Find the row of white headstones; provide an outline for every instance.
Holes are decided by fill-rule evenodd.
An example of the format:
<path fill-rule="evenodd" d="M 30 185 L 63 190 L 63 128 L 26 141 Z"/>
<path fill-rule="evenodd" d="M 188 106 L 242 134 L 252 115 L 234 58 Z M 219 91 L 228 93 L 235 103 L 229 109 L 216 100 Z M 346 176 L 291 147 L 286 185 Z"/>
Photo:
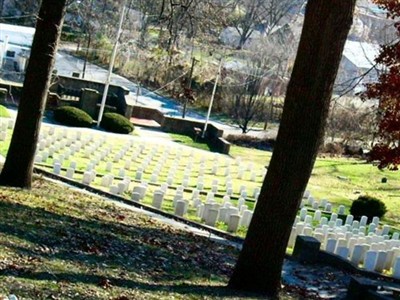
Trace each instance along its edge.
<path fill-rule="evenodd" d="M 143 180 L 145 169 L 147 174 L 151 172 L 149 183 L 158 183 L 160 178 L 160 173 L 166 172 L 165 167 L 167 161 L 172 162 L 169 166 L 166 183 L 170 185 L 176 182 L 185 187 L 189 187 L 190 181 L 194 179 L 196 182 L 196 187 L 201 190 L 208 188 L 206 182 L 210 181 L 211 185 L 210 189 L 216 194 L 220 189 L 229 195 L 234 195 L 233 179 L 242 179 L 247 171 L 254 188 L 252 195 L 258 196 L 259 188 L 256 181 L 261 182 L 266 170 L 264 168 L 254 172 L 254 166 L 251 162 L 246 166 L 241 164 L 240 160 L 235 160 L 224 158 L 224 161 L 220 161 L 220 155 L 214 155 L 211 168 L 206 166 L 206 157 L 202 156 L 198 164 L 193 162 L 193 150 L 187 154 L 186 158 L 177 151 L 171 151 L 171 148 L 165 148 L 162 154 L 158 153 L 160 149 L 153 145 L 151 149 L 142 144 L 133 146 L 135 142 L 131 140 L 117 153 L 113 153 L 113 145 L 105 147 L 105 141 L 104 137 L 95 141 L 91 138 L 82 139 L 77 131 L 75 137 L 68 137 L 67 133 L 60 133 L 56 135 L 52 135 L 50 130 L 50 136 L 44 136 L 39 142 L 39 152 L 34 160 L 38 163 L 47 161 L 49 157 L 53 159 L 54 173 L 61 173 L 63 162 L 81 151 L 82 156 L 90 160 L 86 167 L 86 172 L 92 172 L 92 178 L 96 177 L 96 167 L 101 163 L 106 163 L 105 171 L 111 173 L 115 169 L 114 165 L 120 166 L 117 173 L 113 176 L 122 178 L 131 170 L 132 162 L 140 159 L 140 165 L 136 169 L 135 180 Z M 67 170 L 67 177 L 73 177 L 77 166 L 76 162 L 72 160 Z M 222 169 L 225 182 L 225 186 L 221 186 L 217 179 L 213 178 L 220 168 Z M 180 167 L 184 167 L 183 178 L 177 178 L 176 170 Z M 242 196 L 247 197 L 246 185 L 241 185 L 240 190 Z M 87 173 L 84 180 L 87 184 L 91 177 Z M 128 153 L 132 153 L 131 158 L 125 159 Z M 142 153 L 147 153 L 144 158 Z M 209 173 L 204 173 L 212 169 Z M 69 148 L 64 150 L 65 146 Z"/>
<path fill-rule="evenodd" d="M 77 131 L 71 136 L 68 129 L 58 130 L 51 126 L 41 131 L 38 146 L 38 152 L 34 159 L 36 163 L 46 162 L 49 158 L 53 158 L 53 173 L 61 176 L 63 161 L 72 159 L 75 154 L 82 150 L 85 158 L 92 158 L 88 164 L 81 180 L 83 184 L 91 185 L 96 177 L 96 166 L 112 154 L 112 145 L 101 149 L 106 143 L 105 136 L 95 137 L 91 135 L 82 135 L 82 131 Z M 232 160 L 228 160 L 224 173 L 226 194 L 223 199 L 223 206 L 214 200 L 214 195 L 218 190 L 219 184 L 217 179 L 212 180 L 211 189 L 208 193 L 204 204 L 200 199 L 200 191 L 204 190 L 205 157 L 201 156 L 199 170 L 195 175 L 197 179 L 197 188 L 193 190 L 192 200 L 193 208 L 197 210 L 197 216 L 208 225 L 215 227 L 217 221 L 227 223 L 229 232 L 236 232 L 239 226 L 248 226 L 252 216 L 252 211 L 247 209 L 244 198 L 248 196 L 245 184 L 240 187 L 240 198 L 238 202 L 239 207 L 235 207 L 229 199 L 233 192 L 233 185 L 231 175 Z M 132 189 L 131 196 L 132 201 L 142 201 L 145 197 L 148 185 L 143 179 L 144 170 L 148 168 L 157 152 L 157 148 L 146 149 L 145 145 L 141 144 L 132 155 L 131 160 L 125 160 L 123 167 L 119 169 L 118 176 L 123 180 L 115 180 L 115 176 L 109 173 L 102 176 L 100 184 L 112 194 L 121 195 L 130 190 L 132 179 L 124 174 L 131 168 L 131 162 L 137 159 L 140 154 L 144 152 L 149 153 L 142 161 L 141 165 L 136 171 L 135 180 L 143 181 Z M 185 166 L 185 171 L 181 185 L 176 187 L 176 192 L 173 198 L 173 207 L 175 215 L 184 217 L 187 213 L 190 202 L 184 199 L 184 189 L 188 187 L 188 183 L 193 164 L 192 159 Z M 162 209 L 164 199 L 169 187 L 173 184 L 176 168 L 181 161 L 175 157 L 184 151 L 178 151 L 174 153 L 175 159 L 173 163 L 175 167 L 169 169 L 166 183 L 161 184 L 159 189 L 152 194 L 152 204 L 155 208 Z M 133 145 L 134 140 L 127 140 L 127 144 L 117 153 L 113 157 L 112 161 L 106 161 L 106 172 L 112 172 L 113 164 L 120 164 L 120 160 L 124 157 Z M 160 163 L 155 167 L 150 179 L 150 183 L 158 183 L 158 176 L 162 167 L 170 156 L 171 149 L 167 149 L 162 155 Z M 255 181 L 257 174 L 253 171 L 253 163 L 246 166 L 240 166 L 236 176 L 241 180 L 245 171 L 251 171 L 251 180 Z M 63 175 L 73 180 L 77 166 L 77 161 L 71 160 L 69 166 Z M 12 129 L 14 123 L 11 119 L 6 122 L 0 122 L 2 140 L 6 139 L 6 129 Z M 219 156 L 215 155 L 211 172 L 212 176 L 218 172 Z M 252 196 L 258 198 L 260 190 L 257 186 L 253 191 Z M 192 150 L 187 156 L 193 159 L 194 155 Z M 235 162 L 240 164 L 240 159 Z M 264 177 L 264 171 L 260 175 Z"/>
<path fill-rule="evenodd" d="M 225 192 L 222 205 L 215 200 L 215 194 L 221 189 L 218 179 L 212 179 L 210 188 L 207 194 L 205 204 L 200 198 L 200 192 L 205 190 L 204 177 L 206 158 L 202 155 L 197 172 L 192 170 L 193 160 L 186 163 L 183 178 L 180 185 L 173 188 L 176 192 L 173 198 L 173 209 L 176 216 L 185 217 L 190 206 L 196 210 L 197 216 L 209 226 L 215 227 L 217 222 L 226 223 L 228 232 L 236 232 L 240 226 L 248 227 L 253 213 L 245 204 L 247 195 L 257 199 L 261 189 L 256 186 L 250 194 L 245 185 L 241 185 L 239 191 L 240 197 L 236 206 L 229 200 L 233 193 L 233 184 L 230 169 L 236 163 L 238 167 L 237 178 L 241 180 L 243 171 L 251 171 L 250 181 L 255 181 L 256 176 L 265 176 L 264 169 L 255 174 L 252 162 L 246 166 L 240 165 L 241 161 L 229 159 L 224 163 L 219 162 L 220 155 L 214 155 L 211 175 L 215 175 L 219 167 L 225 167 Z M 64 174 L 67 178 L 74 179 L 77 163 L 72 158 L 78 151 L 83 151 L 83 157 L 92 159 L 87 165 L 81 180 L 82 184 L 91 185 L 98 175 L 95 169 L 101 161 L 106 162 L 105 171 L 112 172 L 114 164 L 121 165 L 121 161 L 127 154 L 134 144 L 134 140 L 128 140 L 119 152 L 112 155 L 112 147 L 101 148 L 107 143 L 105 137 L 95 138 L 93 136 L 83 137 L 78 130 L 73 136 L 69 136 L 67 131 L 56 132 L 51 127 L 42 133 L 38 146 L 39 151 L 35 158 L 35 162 L 40 163 L 46 161 L 49 157 L 53 159 L 53 172 L 59 175 Z M 154 169 L 151 175 L 150 183 L 158 184 L 160 188 L 154 191 L 147 192 L 148 184 L 143 178 L 144 169 L 148 169 L 150 163 L 157 154 L 157 148 L 147 149 L 145 145 L 141 144 L 133 151 L 131 159 L 123 161 L 123 167 L 119 168 L 117 177 L 110 173 L 104 174 L 100 180 L 100 185 L 108 190 L 111 194 L 122 195 L 129 192 L 132 201 L 142 201 L 146 195 L 152 197 L 152 205 L 157 208 L 162 209 L 165 196 L 173 182 L 176 169 L 182 161 L 176 158 L 182 151 L 173 152 L 173 167 L 169 169 L 166 183 L 159 184 L 158 180 L 158 176 L 167 160 L 171 158 L 171 149 L 168 148 L 162 152 L 159 163 Z M 131 169 L 131 162 L 136 160 L 143 152 L 147 155 L 141 158 L 141 165 L 137 168 L 134 180 L 141 182 L 131 189 L 133 180 L 125 173 Z M 191 196 L 191 201 L 184 199 L 184 190 L 188 188 L 188 182 L 191 176 L 197 177 L 197 183 Z M 62 166 L 65 160 L 71 159 L 69 166 L 64 172 Z M 193 150 L 186 156 L 194 158 Z M 112 157 L 112 161 L 105 161 Z M 57 155 L 60 151 L 64 151 Z"/>
<path fill-rule="evenodd" d="M 112 145 L 107 145 L 107 140 L 105 136 L 84 135 L 79 131 L 73 131 L 72 136 L 68 129 L 57 129 L 49 125 L 42 133 L 38 145 L 38 153 L 35 158 L 35 162 L 45 162 L 49 157 L 53 157 L 53 172 L 61 175 L 63 160 L 68 160 L 81 150 L 84 158 L 90 159 L 82 178 L 82 183 L 88 185 L 92 184 L 96 177 L 96 166 L 101 162 L 112 156 L 112 161 L 106 161 L 106 171 L 111 172 L 101 177 L 100 185 L 109 190 L 111 194 L 121 195 L 129 191 L 132 201 L 143 201 L 147 193 L 152 198 L 151 205 L 162 210 L 165 198 L 173 182 L 176 169 L 180 164 L 183 150 L 179 149 L 175 152 L 170 148 L 164 149 L 159 160 L 159 164 L 155 166 L 150 179 L 150 183 L 158 183 L 158 177 L 167 160 L 174 158 L 174 167 L 169 169 L 166 182 L 162 183 L 156 191 L 148 191 L 148 184 L 143 179 L 144 170 L 148 169 L 150 164 L 160 150 L 153 146 L 148 150 L 144 144 L 140 144 L 133 152 L 131 159 L 123 162 L 124 166 L 119 168 L 118 175 L 121 179 L 115 180 L 115 175 L 111 174 L 114 164 L 121 165 L 121 159 L 125 157 L 134 144 L 134 140 L 127 140 L 125 145 L 116 153 L 112 152 Z M 385 260 L 385 268 L 392 267 L 394 276 L 400 272 L 396 266 L 397 258 L 400 254 L 397 232 L 390 240 L 388 235 L 390 227 L 385 224 L 381 232 L 376 232 L 379 221 L 375 218 L 368 228 L 367 236 L 366 217 L 361 218 L 360 222 L 353 220 L 351 215 L 347 216 L 345 223 L 336 217 L 345 213 L 345 207 L 341 205 L 338 210 L 338 214 L 332 213 L 329 221 L 321 212 L 332 212 L 332 205 L 328 200 L 322 199 L 319 203 L 306 190 L 302 204 L 302 209 L 294 224 L 288 247 L 293 247 L 296 236 L 300 234 L 314 236 L 322 242 L 322 248 L 350 260 L 356 264 L 363 263 L 366 269 L 379 271 L 383 270 L 381 261 Z M 204 177 L 206 157 L 202 156 L 199 163 L 199 168 L 194 174 L 197 178 L 197 187 L 193 190 L 190 200 L 184 198 L 184 190 L 187 189 L 189 180 L 192 175 L 193 159 L 186 164 L 183 179 L 180 185 L 174 188 L 175 193 L 172 203 L 174 214 L 181 217 L 185 217 L 189 208 L 195 209 L 197 215 L 206 225 L 215 227 L 218 222 L 226 223 L 228 232 L 235 233 L 240 226 L 249 227 L 253 212 L 246 204 L 246 199 L 248 192 L 244 184 L 239 189 L 239 199 L 236 205 L 230 199 L 233 193 L 233 186 L 230 167 L 236 163 L 238 167 L 237 178 L 242 177 L 241 172 L 251 171 L 251 181 L 257 176 L 252 169 L 253 165 L 242 166 L 240 160 L 230 160 L 221 164 L 218 155 L 214 155 L 211 175 L 215 175 L 220 167 L 225 166 L 225 194 L 221 202 L 216 200 L 214 196 L 219 189 L 218 179 L 213 179 L 205 200 L 201 201 L 200 192 L 205 190 Z M 148 153 L 136 171 L 135 180 L 142 181 L 131 189 L 132 179 L 125 174 L 131 167 L 131 161 L 137 160 L 142 153 Z M 13 128 L 13 119 L 0 123 L 0 139 L 5 139 L 6 128 Z M 77 165 L 76 161 L 72 160 L 64 175 L 73 180 Z M 257 186 L 250 195 L 257 201 L 260 190 Z M 316 210 L 313 216 L 307 214 L 306 204 Z M 185 154 L 189 159 L 194 157 L 194 151 Z M 260 170 L 258 176 L 265 176 L 265 170 Z M 313 228 L 312 222 L 319 222 L 317 228 Z"/>
<path fill-rule="evenodd" d="M 379 217 L 373 217 L 372 222 L 368 224 L 368 218 L 364 215 L 359 220 L 355 220 L 353 215 L 346 215 L 345 221 L 338 216 L 344 214 L 344 206 L 339 207 L 338 213 L 330 213 L 330 217 L 324 217 L 322 213 L 331 211 L 323 211 L 328 203 L 324 203 L 320 202 L 320 206 L 315 205 L 316 201 L 307 193 L 303 204 L 308 204 L 312 208 L 313 212 L 308 211 L 306 207 L 301 208 L 300 213 L 296 218 L 290 236 L 288 246 L 293 248 L 298 235 L 312 236 L 318 240 L 321 244 L 321 249 L 333 254 L 335 254 L 352 263 L 357 267 L 361 266 L 366 270 L 390 274 L 394 277 L 400 279 L 400 247 L 399 232 L 394 232 L 391 237 L 389 234 L 391 229 L 390 225 L 379 225 Z"/>

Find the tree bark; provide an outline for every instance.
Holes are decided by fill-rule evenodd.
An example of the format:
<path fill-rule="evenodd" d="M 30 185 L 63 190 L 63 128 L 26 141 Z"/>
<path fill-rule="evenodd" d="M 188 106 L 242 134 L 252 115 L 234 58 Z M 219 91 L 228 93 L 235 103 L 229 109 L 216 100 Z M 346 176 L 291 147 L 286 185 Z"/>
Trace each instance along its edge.
<path fill-rule="evenodd" d="M 58 41 L 61 33 L 63 19 L 65 14 L 66 4 L 66 0 L 43 0 L 41 6 L 36 26 L 36 30 L 31 50 L 31 54 L 25 78 L 19 106 L 17 118 L 11 142 L 0 178 L 0 185 L 4 185 L 25 188 L 30 188 L 31 184 L 33 165 L 41 123 L 51 77 L 51 73 L 53 68 Z"/>
<path fill-rule="evenodd" d="M 275 148 L 248 233 L 234 271 L 229 283 L 229 287 L 237 289 L 259 292 L 275 296 L 279 292 L 282 267 L 287 244 L 292 226 L 313 167 L 318 149 L 322 140 L 333 87 L 345 42 L 352 23 L 352 19 L 356 0 L 337 1 L 333 0 L 309 0 L 306 9 L 304 25 L 296 59 L 286 96 L 282 118 Z"/>

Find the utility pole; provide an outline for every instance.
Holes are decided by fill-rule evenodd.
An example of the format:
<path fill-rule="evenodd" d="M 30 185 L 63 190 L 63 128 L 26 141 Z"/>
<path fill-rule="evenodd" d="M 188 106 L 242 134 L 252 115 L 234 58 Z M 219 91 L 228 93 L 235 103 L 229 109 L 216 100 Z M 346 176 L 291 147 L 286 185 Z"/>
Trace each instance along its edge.
<path fill-rule="evenodd" d="M 138 103 L 138 99 L 141 93 L 141 82 L 139 81 L 138 85 L 137 83 L 136 98 L 136 104 L 135 102 L 136 106 Z"/>
<path fill-rule="evenodd" d="M 86 77 L 85 76 L 89 51 L 91 44 L 92 33 L 90 27 L 90 17 L 89 19 L 89 20 L 86 20 L 86 30 L 88 34 L 87 49 L 86 47 L 84 62 L 82 73 L 82 78 Z M 92 16 L 93 4 L 93 0 L 91 0 L 89 10 L 89 16 L 91 17 Z M 88 18 L 88 17 L 86 14 L 86 18 Z"/>
<path fill-rule="evenodd" d="M 192 79 L 194 67 L 196 60 L 193 56 L 192 58 L 191 69 L 189 74 L 189 78 L 187 86 L 187 89 L 190 90 L 192 85 Z M 183 107 L 182 118 L 185 118 L 187 107 L 188 100 L 186 96 L 185 95 L 184 105 Z"/>
<path fill-rule="evenodd" d="M 220 62 L 218 71 L 217 76 L 215 80 L 215 84 L 214 85 L 212 94 L 209 106 L 208 111 L 205 122 L 204 127 L 202 134 L 202 137 L 204 140 L 206 132 L 210 116 L 216 91 L 216 90 L 221 73 L 223 63 L 223 59 L 221 59 Z"/>
<path fill-rule="evenodd" d="M 122 31 L 122 27 L 124 19 L 125 12 L 126 6 L 125 8 L 126 1 L 124 1 L 122 8 L 118 30 L 115 42 L 113 49 L 112 56 L 110 61 L 108 73 L 102 98 L 101 103 L 100 109 L 97 122 L 97 128 L 99 128 L 103 115 L 105 106 L 111 78 L 112 73 L 118 47 L 119 41 Z"/>

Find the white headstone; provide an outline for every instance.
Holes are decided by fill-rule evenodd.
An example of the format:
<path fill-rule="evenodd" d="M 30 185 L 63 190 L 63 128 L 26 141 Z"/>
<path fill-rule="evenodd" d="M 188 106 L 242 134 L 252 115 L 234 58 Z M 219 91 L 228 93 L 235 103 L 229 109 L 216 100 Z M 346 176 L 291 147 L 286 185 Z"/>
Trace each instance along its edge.
<path fill-rule="evenodd" d="M 349 248 L 348 248 L 344 246 L 340 247 L 338 247 L 336 251 L 336 254 L 344 259 L 347 259 L 349 255 Z"/>
<path fill-rule="evenodd" d="M 336 213 L 332 213 L 330 219 L 330 221 L 332 221 L 336 222 L 338 215 Z"/>
<path fill-rule="evenodd" d="M 370 223 L 368 227 L 368 232 L 370 233 L 374 233 L 376 231 L 376 227 L 378 227 L 374 224 L 376 223 Z"/>
<path fill-rule="evenodd" d="M 209 226 L 215 227 L 216 222 L 218 217 L 219 211 L 216 209 L 210 209 L 208 212 L 207 219 L 205 220 L 205 224 Z"/>
<path fill-rule="evenodd" d="M 225 222 L 226 218 L 226 215 L 229 209 L 230 208 L 226 208 L 224 207 L 219 209 L 219 214 L 218 221 L 221 222 Z"/>
<path fill-rule="evenodd" d="M 321 217 L 320 224 L 321 225 L 327 225 L 328 223 L 328 218 L 326 217 Z"/>
<path fill-rule="evenodd" d="M 372 222 L 373 223 L 377 226 L 379 225 L 379 220 L 380 222 L 379 217 L 375 217 L 377 216 L 373 217 Z"/>
<path fill-rule="evenodd" d="M 359 221 L 355 220 L 354 220 L 352 224 L 353 229 L 358 229 L 360 224 L 359 225 Z"/>
<path fill-rule="evenodd" d="M 351 225 L 354 219 L 353 215 L 347 215 L 345 222 L 346 225 Z"/>
<path fill-rule="evenodd" d="M 304 221 L 307 214 L 307 208 L 302 208 L 300 211 L 300 220 L 303 221 Z"/>
<path fill-rule="evenodd" d="M 132 192 L 131 196 L 131 200 L 136 201 L 134 202 L 139 202 L 141 199 L 141 194 L 138 192 Z"/>
<path fill-rule="evenodd" d="M 245 227 L 248 228 L 250 224 L 253 214 L 253 212 L 249 210 L 245 210 L 243 213 L 241 221 L 241 224 L 240 225 Z"/>
<path fill-rule="evenodd" d="M 53 173 L 57 175 L 60 175 L 61 171 L 61 164 L 59 163 L 55 163 L 53 167 Z"/>
<path fill-rule="evenodd" d="M 377 257 L 376 260 L 375 269 L 373 269 L 377 272 L 381 272 L 380 273 L 384 270 L 387 257 L 387 252 L 385 251 L 378 251 Z"/>
<path fill-rule="evenodd" d="M 366 269 L 368 271 L 374 271 L 377 259 L 377 256 L 378 252 L 373 250 L 369 250 L 365 253 L 364 264 L 364 269 Z"/>
<path fill-rule="evenodd" d="M 240 221 L 240 215 L 235 214 L 231 214 L 233 215 L 230 215 L 228 223 L 228 227 L 227 231 L 230 232 L 235 233 L 237 231 Z"/>
<path fill-rule="evenodd" d="M 360 220 L 360 226 L 366 226 L 368 221 L 368 217 L 366 216 L 362 216 Z"/>
<path fill-rule="evenodd" d="M 84 171 L 82 182 L 83 184 L 90 185 L 92 181 L 92 172 L 90 172 L 86 171 L 85 173 Z"/>
<path fill-rule="evenodd" d="M 123 194 L 125 191 L 127 186 L 125 182 L 119 182 L 117 186 L 118 186 L 118 194 Z"/>
<path fill-rule="evenodd" d="M 164 193 L 160 192 L 155 192 L 153 196 L 152 206 L 158 209 L 160 209 L 162 208 L 162 204 L 164 196 Z"/>
<path fill-rule="evenodd" d="M 67 168 L 66 173 L 66 177 L 70 179 L 73 179 L 74 174 L 75 170 L 72 168 Z"/>
<path fill-rule="evenodd" d="M 106 165 L 106 169 L 105 167 L 106 172 L 111 172 L 113 167 L 113 163 L 111 162 L 107 162 Z"/>
<path fill-rule="evenodd" d="M 326 248 L 325 249 L 327 252 L 334 253 L 335 251 L 337 240 L 335 239 L 328 239 L 326 244 Z"/>
<path fill-rule="evenodd" d="M 365 248 L 364 245 L 358 244 L 356 244 L 352 252 L 351 258 L 351 262 L 357 266 L 359 265 L 363 257 L 365 252 Z"/>
<path fill-rule="evenodd" d="M 391 227 L 388 225 L 384 225 L 382 229 L 382 231 L 381 235 L 388 235 L 390 231 Z"/>
<path fill-rule="evenodd" d="M 182 217 L 184 216 L 185 212 L 187 209 L 187 202 L 183 200 L 178 200 L 180 201 L 177 201 L 175 209 L 175 215 Z"/>
<path fill-rule="evenodd" d="M 110 185 L 110 190 L 109 190 L 111 194 L 117 195 L 119 190 L 118 186 L 114 185 L 112 185 L 111 187 Z"/>

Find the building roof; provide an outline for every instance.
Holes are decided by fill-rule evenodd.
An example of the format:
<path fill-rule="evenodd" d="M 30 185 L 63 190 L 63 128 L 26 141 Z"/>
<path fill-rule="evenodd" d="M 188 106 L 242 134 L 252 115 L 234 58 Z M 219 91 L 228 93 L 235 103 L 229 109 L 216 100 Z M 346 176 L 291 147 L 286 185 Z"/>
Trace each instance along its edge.
<path fill-rule="evenodd" d="M 7 36 L 8 38 L 8 43 L 20 46 L 31 47 L 35 30 L 35 28 L 22 26 L 12 25 L 8 24 L 0 23 L 0 42 L 4 42 Z"/>
<path fill-rule="evenodd" d="M 365 69 L 370 69 L 375 63 L 375 59 L 379 53 L 380 46 L 376 44 L 347 40 L 344 48 L 343 55 L 348 60 L 358 68 Z"/>

